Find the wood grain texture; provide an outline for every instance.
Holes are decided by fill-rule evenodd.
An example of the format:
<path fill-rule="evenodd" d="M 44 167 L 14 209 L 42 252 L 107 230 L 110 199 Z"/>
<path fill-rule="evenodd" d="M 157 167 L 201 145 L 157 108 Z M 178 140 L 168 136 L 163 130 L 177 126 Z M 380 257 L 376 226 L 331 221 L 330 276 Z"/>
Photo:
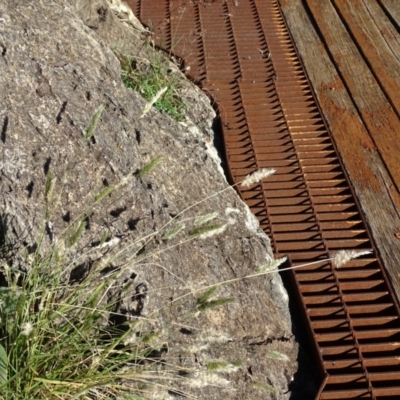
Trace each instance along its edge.
<path fill-rule="evenodd" d="M 400 25 L 400 9 L 398 0 L 378 0 L 379 5 L 384 9 L 387 14 L 392 20 L 398 31 L 399 31 Z"/>
<path fill-rule="evenodd" d="M 350 5 L 339 4 L 349 15 L 344 24 L 331 1 L 324 2 L 293 0 L 289 1 L 281 0 L 282 9 L 307 71 L 310 80 L 318 97 L 323 112 L 331 128 L 333 136 L 362 208 L 385 266 L 398 296 L 400 292 L 400 240 L 394 236 L 400 225 L 400 198 L 395 179 L 400 180 L 399 163 L 400 152 L 398 148 L 400 140 L 399 118 L 371 69 L 347 28 L 347 23 L 357 24 L 351 28 L 361 36 L 368 37 L 367 50 L 363 41 L 364 51 L 372 53 L 378 51 L 370 48 L 383 41 L 375 36 L 379 34 L 383 35 L 378 28 L 386 24 L 392 38 L 392 45 L 395 46 L 399 39 L 398 31 L 382 10 L 374 11 L 380 5 L 375 0 L 369 0 L 350 2 L 364 8 L 356 17 L 350 9 Z M 383 53 L 391 59 L 372 60 L 376 69 L 379 64 L 384 64 L 383 74 L 396 76 L 399 66 L 396 53 L 390 56 L 390 49 L 386 48 Z M 399 80 L 393 80 L 393 97 L 399 92 Z M 394 7 L 399 10 L 400 1 L 384 1 Z M 374 21 L 370 20 L 369 27 L 367 18 L 372 12 Z M 390 170 L 387 162 L 388 158 L 392 160 L 390 164 L 395 166 Z"/>
<path fill-rule="evenodd" d="M 307 3 L 312 14 L 316 20 L 323 39 L 343 82 L 351 94 L 358 112 L 369 132 L 390 173 L 395 184 L 400 190 L 400 165 L 393 152 L 400 155 L 400 142 L 397 137 L 400 130 L 400 121 L 396 113 L 375 77 L 370 65 L 369 59 L 365 58 L 361 50 L 367 47 L 366 41 L 361 41 L 359 45 L 354 41 L 348 26 L 355 26 L 354 20 L 350 18 L 342 18 L 334 6 L 338 1 L 315 2 L 314 0 L 308 0 Z M 381 70 L 375 73 L 381 75 Z M 369 24 L 373 24 L 371 17 Z"/>

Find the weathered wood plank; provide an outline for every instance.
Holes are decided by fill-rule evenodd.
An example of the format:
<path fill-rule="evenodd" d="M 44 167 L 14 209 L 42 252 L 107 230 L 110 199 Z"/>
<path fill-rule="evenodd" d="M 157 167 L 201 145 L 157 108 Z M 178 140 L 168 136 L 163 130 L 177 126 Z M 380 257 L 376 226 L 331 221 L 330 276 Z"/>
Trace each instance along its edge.
<path fill-rule="evenodd" d="M 335 9 L 330 1 L 316 3 L 315 1 L 307 0 L 307 5 L 317 21 L 320 30 L 330 52 L 350 93 L 367 128 L 385 162 L 398 190 L 400 190 L 400 164 L 394 154 L 400 154 L 400 142 L 397 137 L 400 130 L 400 123 L 399 119 L 379 85 L 370 69 L 368 64 L 361 54 Z"/>
<path fill-rule="evenodd" d="M 334 62 L 314 27 L 309 14 L 301 0 L 281 0 L 282 8 L 312 84 L 320 102 L 321 107 L 331 127 L 333 136 L 367 220 L 381 256 L 397 294 L 400 298 L 400 241 L 395 237 L 395 233 L 400 226 L 400 197 L 381 157 L 374 144 L 354 102 L 341 77 L 337 68 L 337 60 Z M 342 41 L 346 55 L 348 51 L 348 45 L 342 36 Z M 374 101 L 374 91 L 371 99 L 364 96 L 363 100 L 367 103 Z M 317 14 L 314 26 L 318 26 L 319 19 Z M 328 12 L 327 18 L 331 18 Z"/>
<path fill-rule="evenodd" d="M 392 18 L 396 25 L 398 30 L 400 29 L 400 2 L 397 0 L 378 0 L 378 2 L 383 8 L 386 12 Z"/>
<path fill-rule="evenodd" d="M 382 90 L 398 113 L 400 110 L 400 96 L 399 91 L 400 69 L 400 37 L 383 11 L 375 1 L 364 2 L 360 0 L 345 1 L 341 0 L 334 0 L 333 2 L 342 20 L 346 21 L 346 25 L 360 53 L 364 58 L 374 77 L 380 86 Z"/>

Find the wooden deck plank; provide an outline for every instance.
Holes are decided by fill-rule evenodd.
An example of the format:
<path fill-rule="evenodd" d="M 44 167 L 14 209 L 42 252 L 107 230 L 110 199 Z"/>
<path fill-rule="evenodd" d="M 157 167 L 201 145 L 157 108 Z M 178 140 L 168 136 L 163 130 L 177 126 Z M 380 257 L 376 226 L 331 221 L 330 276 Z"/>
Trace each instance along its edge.
<path fill-rule="evenodd" d="M 395 237 L 395 233 L 400 226 L 400 196 L 382 158 L 375 145 L 354 101 L 339 72 L 337 60 L 332 59 L 332 55 L 328 52 L 315 27 L 319 26 L 319 19 L 315 16 L 311 16 L 309 10 L 301 0 L 280 0 L 283 11 L 307 71 L 310 80 L 318 97 L 323 112 L 332 130 L 333 136 L 371 230 L 374 239 L 398 297 L 400 297 L 400 240 Z M 371 99 L 364 97 L 364 101 L 368 103 L 374 100 L 375 92 L 371 90 Z M 343 41 L 346 50 L 348 45 Z M 328 13 L 327 18 L 331 17 Z"/>
<path fill-rule="evenodd" d="M 347 28 L 350 32 L 355 43 L 359 51 L 363 56 L 376 80 L 398 114 L 400 110 L 400 96 L 399 92 L 400 66 L 400 37 L 396 30 L 386 16 L 384 12 L 375 1 L 364 2 L 360 0 L 345 1 L 341 0 L 334 0 L 334 4 L 342 19 L 347 22 Z"/>
<path fill-rule="evenodd" d="M 400 189 L 400 164 L 394 154 L 400 154 L 400 142 L 397 137 L 400 130 L 400 121 L 370 69 L 368 62 L 359 51 L 343 22 L 330 1 L 317 3 L 312 0 L 306 0 L 307 5 L 314 17 L 318 22 L 319 29 L 344 82 L 350 93 L 366 126 L 386 165 L 399 191 Z"/>
<path fill-rule="evenodd" d="M 378 0 L 378 2 L 382 7 L 390 18 L 392 19 L 396 26 L 398 31 L 399 31 L 400 27 L 400 5 L 398 0 Z"/>

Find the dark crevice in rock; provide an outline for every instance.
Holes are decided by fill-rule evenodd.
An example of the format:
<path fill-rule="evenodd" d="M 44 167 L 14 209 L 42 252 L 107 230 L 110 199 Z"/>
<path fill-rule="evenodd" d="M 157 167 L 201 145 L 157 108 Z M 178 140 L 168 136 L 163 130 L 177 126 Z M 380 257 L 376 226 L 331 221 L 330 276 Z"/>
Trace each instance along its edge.
<path fill-rule="evenodd" d="M 212 125 L 212 129 L 214 133 L 213 144 L 217 151 L 219 157 L 221 161 L 221 166 L 226 176 L 228 181 L 232 184 L 234 183 L 229 170 L 226 159 L 226 153 L 222 130 L 221 120 L 218 115 L 213 121 Z"/>
<path fill-rule="evenodd" d="M 171 396 L 178 398 L 188 398 L 188 396 L 182 391 L 174 390 L 170 389 L 169 391 L 168 389 L 168 394 Z"/>
<path fill-rule="evenodd" d="M 105 22 L 107 18 L 107 12 L 108 12 L 107 8 L 103 7 L 99 7 L 97 10 L 97 14 L 99 15 L 99 21 L 101 22 Z"/>
<path fill-rule="evenodd" d="M 68 103 L 67 101 L 64 101 L 62 104 L 61 108 L 56 118 L 57 124 L 60 124 L 62 120 L 62 116 L 66 109 L 66 107 Z"/>
<path fill-rule="evenodd" d="M 104 240 L 104 237 L 102 241 L 98 240 L 91 243 L 91 246 L 92 248 L 100 246 L 102 244 L 104 245 L 105 244 L 111 240 L 111 239 L 108 235 Z"/>
<path fill-rule="evenodd" d="M 137 143 L 140 145 L 141 141 L 141 133 L 139 129 L 135 129 L 135 134 Z"/>
<path fill-rule="evenodd" d="M 122 207 L 119 207 L 110 211 L 110 215 L 115 218 L 118 218 L 125 210 L 126 212 L 126 206 Z"/>
<path fill-rule="evenodd" d="M 8 283 L 5 276 L 1 271 L 0 274 L 0 287 L 7 287 L 8 285 Z"/>
<path fill-rule="evenodd" d="M 74 284 L 78 283 L 83 281 L 87 275 L 90 269 L 90 265 L 86 262 L 85 262 L 81 264 L 80 264 L 73 268 L 70 274 L 69 281 L 69 283 Z"/>
<path fill-rule="evenodd" d="M 1 133 L 1 141 L 2 141 L 4 145 L 6 141 L 6 137 L 8 126 L 9 120 L 8 116 L 5 116 L 4 119 L 2 128 Z"/>
<path fill-rule="evenodd" d="M 67 211 L 62 217 L 63 221 L 68 223 L 71 222 L 71 215 L 70 211 Z"/>
<path fill-rule="evenodd" d="M 52 160 L 51 157 L 48 157 L 45 162 L 43 166 L 43 170 L 46 177 L 47 176 L 49 172 L 50 166 Z"/>
<path fill-rule="evenodd" d="M 46 225 L 45 229 L 50 241 L 52 243 L 54 238 L 53 229 L 53 224 L 51 222 L 47 222 Z"/>
<path fill-rule="evenodd" d="M 106 267 L 101 270 L 101 275 L 105 276 L 111 273 L 112 273 L 118 269 L 113 265 L 112 264 Z"/>
<path fill-rule="evenodd" d="M 0 214 L 0 258 L 4 258 L 8 251 L 8 241 L 7 228 L 8 230 L 7 221 L 7 215 L 4 215 Z"/>
<path fill-rule="evenodd" d="M 181 333 L 185 335 L 192 335 L 193 333 L 194 332 L 186 328 L 182 328 L 178 331 Z"/>
<path fill-rule="evenodd" d="M 267 339 L 263 340 L 257 340 L 248 344 L 251 346 L 259 346 L 268 345 L 274 342 L 289 342 L 293 339 L 292 338 L 283 336 L 284 337 L 268 337 Z"/>
<path fill-rule="evenodd" d="M 85 225 L 85 230 L 88 231 L 91 229 L 91 221 L 90 216 L 86 216 L 84 219 Z"/>
<path fill-rule="evenodd" d="M 146 246 L 144 245 L 137 251 L 136 256 L 138 257 L 143 254 L 146 250 Z"/>
<path fill-rule="evenodd" d="M 23 242 L 23 245 L 26 250 L 27 250 L 28 254 L 34 254 L 36 252 L 38 248 L 38 244 L 36 242 L 29 244 L 27 242 Z"/>
<path fill-rule="evenodd" d="M 131 219 L 127 222 L 128 228 L 130 231 L 136 230 L 137 224 L 139 223 L 140 219 L 141 218 L 133 218 Z"/>
<path fill-rule="evenodd" d="M 26 190 L 28 191 L 28 198 L 31 198 L 32 196 L 34 186 L 34 182 L 32 181 L 26 186 Z"/>
<path fill-rule="evenodd" d="M 141 316 L 144 308 L 146 299 L 147 299 L 148 287 L 146 283 L 141 283 L 135 287 L 135 294 L 131 298 L 128 304 L 121 306 L 121 310 L 123 314 L 128 314 L 132 316 Z"/>
<path fill-rule="evenodd" d="M 68 123 L 69 123 L 71 127 L 75 126 L 75 124 L 72 118 L 68 116 Z"/>

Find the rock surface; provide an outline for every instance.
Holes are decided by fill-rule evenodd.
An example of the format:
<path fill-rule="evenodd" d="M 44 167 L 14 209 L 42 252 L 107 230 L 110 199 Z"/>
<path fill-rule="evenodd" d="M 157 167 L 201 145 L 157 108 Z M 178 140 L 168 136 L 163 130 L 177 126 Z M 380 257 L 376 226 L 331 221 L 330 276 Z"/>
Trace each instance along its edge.
<path fill-rule="evenodd" d="M 132 281 L 132 292 L 120 301 L 120 308 L 131 315 L 154 320 L 153 327 L 162 333 L 161 341 L 172 364 L 193 368 L 193 376 L 168 383 L 177 390 L 156 390 L 150 395 L 155 399 L 175 399 L 186 393 L 200 399 L 290 399 L 289 386 L 297 367 L 297 345 L 292 334 L 287 294 L 277 273 L 220 285 L 217 297 L 236 298 L 235 302 L 194 315 L 196 300 L 204 288 L 217 283 L 254 274 L 259 267 L 271 263 L 272 257 L 269 241 L 235 191 L 228 187 L 213 145 L 212 123 L 215 116 L 206 96 L 187 82 L 181 94 L 188 106 L 188 117 L 183 125 L 153 109 L 141 119 L 141 113 L 146 103 L 139 95 L 122 84 L 120 63 L 112 51 L 116 48 L 125 54 L 142 54 L 143 44 L 142 27 L 119 1 L 91 0 L 3 0 L 0 5 L 0 153 L 1 222 L 7 233 L 7 250 L 0 253 L 20 268 L 28 268 L 17 251 L 23 247 L 34 250 L 43 228 L 46 245 L 63 240 L 66 231 L 78 221 L 86 220 L 85 230 L 79 242 L 69 250 L 72 259 L 71 276 L 90 267 L 103 258 L 124 249 L 122 263 L 133 260 L 120 278 L 121 282 Z M 214 212 L 214 222 L 224 227 L 219 234 L 209 237 L 191 237 L 188 232 L 194 225 L 194 218 Z M 239 368 L 217 372 L 209 372 L 205 366 L 214 360 L 241 361 Z M 84 135 L 94 114 L 101 105 L 104 109 L 92 138 L 86 142 Z M 163 160 L 148 175 L 140 177 L 137 172 L 160 155 Z M 164 233 L 184 222 L 185 230 L 169 241 L 161 239 Z M 99 201 L 95 199 L 105 189 L 114 185 L 116 189 Z M 271 386 L 271 391 L 259 388 L 256 382 Z M 140 248 L 142 258 L 138 262 L 134 257 Z M 108 241 L 100 247 L 99 242 L 105 234 Z M 119 297 L 117 281 L 114 295 Z"/>

